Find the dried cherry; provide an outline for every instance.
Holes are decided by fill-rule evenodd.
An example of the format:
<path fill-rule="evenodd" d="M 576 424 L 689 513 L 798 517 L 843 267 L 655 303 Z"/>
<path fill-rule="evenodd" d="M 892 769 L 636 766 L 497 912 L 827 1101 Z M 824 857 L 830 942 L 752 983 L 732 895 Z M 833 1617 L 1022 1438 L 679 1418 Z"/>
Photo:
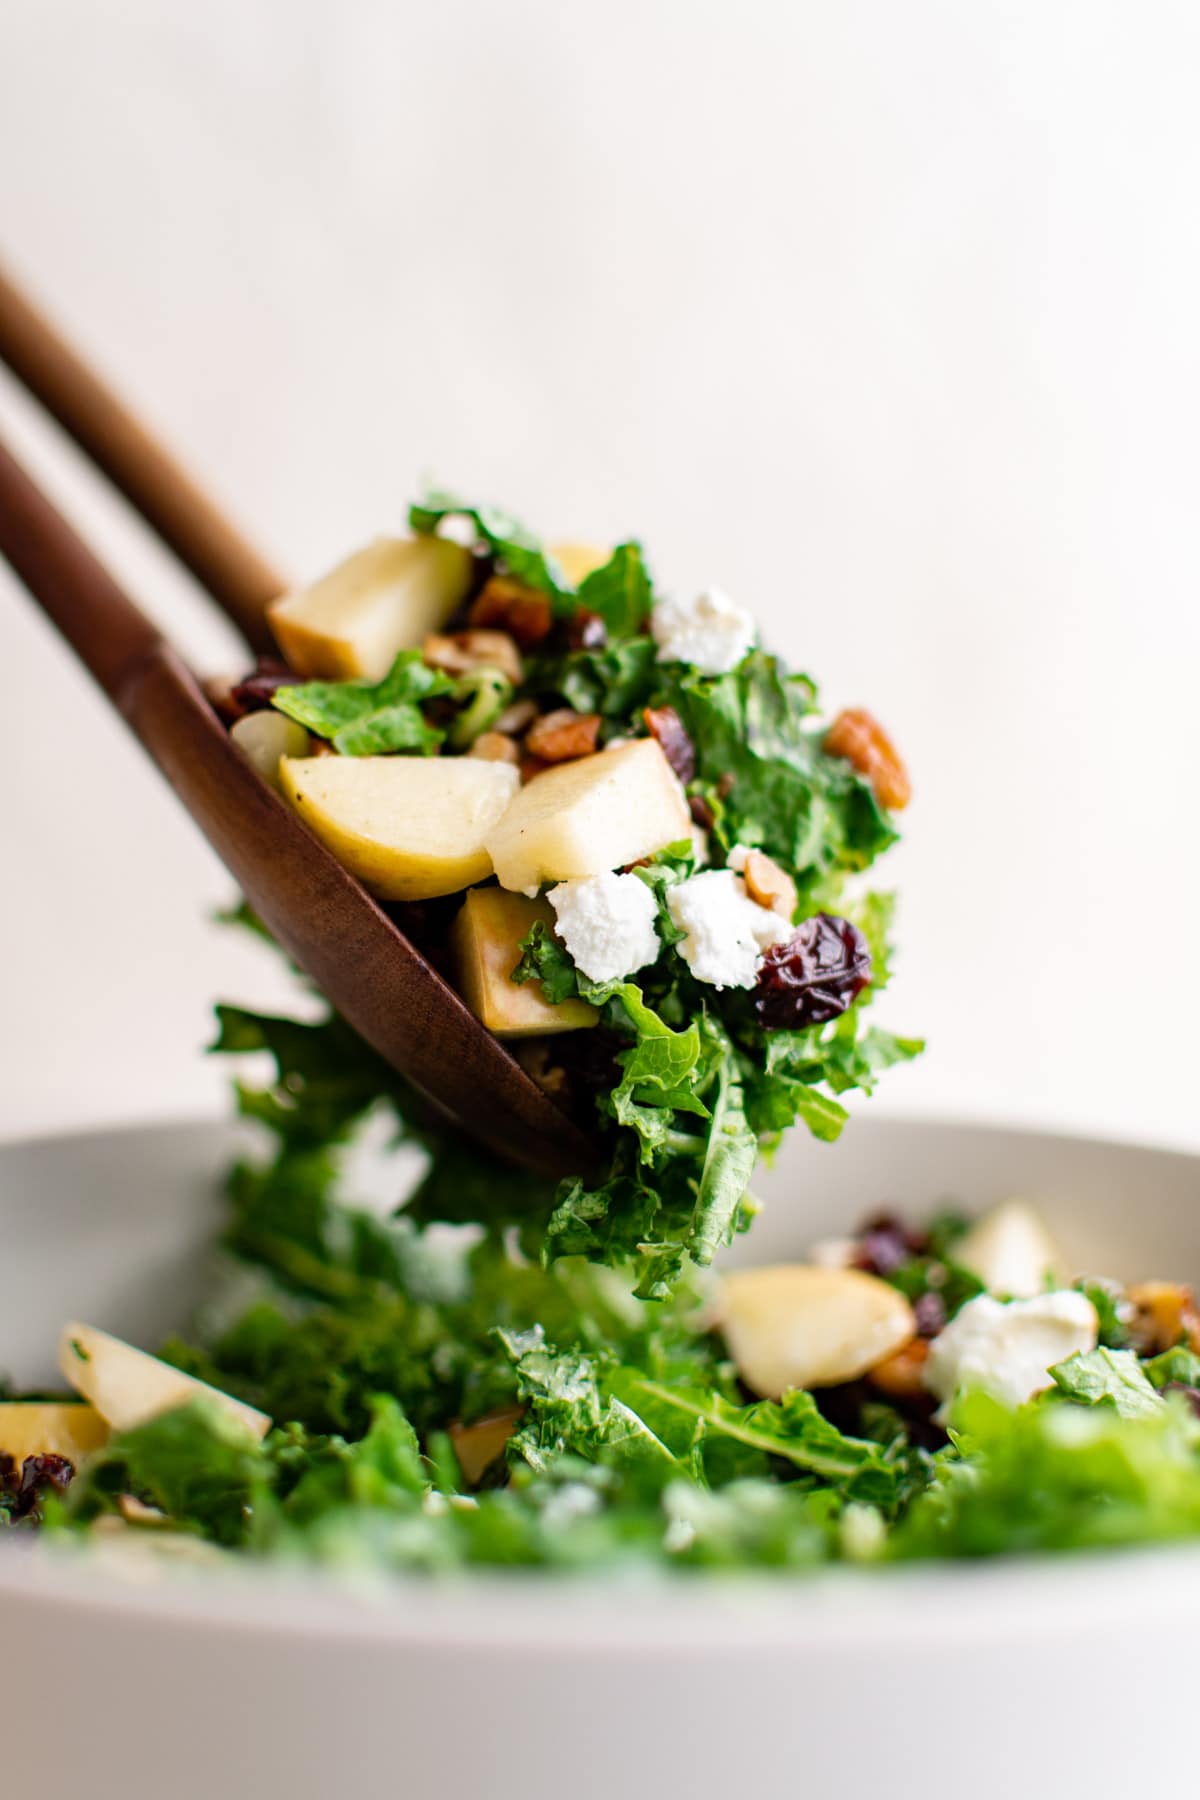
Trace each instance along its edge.
<path fill-rule="evenodd" d="M 279 659 L 260 656 L 253 671 L 232 687 L 231 698 L 243 714 L 269 708 L 277 691 L 282 687 L 299 684 L 301 678 L 293 672 Z"/>
<path fill-rule="evenodd" d="M 28 1519 L 37 1512 L 40 1500 L 48 1490 L 64 1493 L 74 1475 L 74 1465 L 66 1458 L 55 1454 L 33 1455 L 25 1458 L 19 1472 L 14 1459 L 6 1454 L 0 1460 L 0 1490 L 12 1500 L 11 1515 L 14 1519 Z"/>
<path fill-rule="evenodd" d="M 767 950 L 759 971 L 755 1004 L 760 1021 L 769 1029 L 798 1029 L 823 1024 L 844 1013 L 870 982 L 872 964 L 867 943 L 858 928 L 845 918 L 819 913 L 803 921 L 786 941 Z"/>
<path fill-rule="evenodd" d="M 644 708 L 643 716 L 647 729 L 659 744 L 668 763 L 680 781 L 686 784 L 694 777 L 696 765 L 695 748 L 676 710 L 668 705 L 660 708 Z"/>

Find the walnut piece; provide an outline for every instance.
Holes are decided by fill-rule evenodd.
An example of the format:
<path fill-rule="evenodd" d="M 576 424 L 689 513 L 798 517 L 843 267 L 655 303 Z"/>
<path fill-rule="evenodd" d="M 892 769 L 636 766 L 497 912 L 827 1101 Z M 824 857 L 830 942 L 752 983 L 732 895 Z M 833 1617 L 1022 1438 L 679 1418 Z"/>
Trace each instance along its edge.
<path fill-rule="evenodd" d="M 524 649 L 534 648 L 548 636 L 552 622 L 550 598 L 543 592 L 528 587 L 505 576 L 492 576 L 472 604 L 468 616 L 472 627 L 497 628 L 508 633 Z"/>
<path fill-rule="evenodd" d="M 558 763 L 590 755 L 595 752 L 601 719 L 599 714 L 581 714 L 569 708 L 561 708 L 544 715 L 529 728 L 524 740 L 527 753 L 548 763 Z"/>
<path fill-rule="evenodd" d="M 775 861 L 760 850 L 750 849 L 747 853 L 743 873 L 748 895 L 758 904 L 781 915 L 789 921 L 793 918 L 798 904 L 798 894 L 794 881 Z"/>
<path fill-rule="evenodd" d="M 427 665 L 452 675 L 461 675 L 475 669 L 487 667 L 497 669 L 515 686 L 522 681 L 523 665 L 515 640 L 505 631 L 474 629 L 448 636 L 434 633 L 426 635 L 422 645 L 423 659 Z"/>
<path fill-rule="evenodd" d="M 848 709 L 838 715 L 824 740 L 824 750 L 829 755 L 844 758 L 870 782 L 880 804 L 890 810 L 900 810 L 907 806 L 912 794 L 911 783 L 903 760 L 883 728 L 870 712 L 864 709 Z"/>

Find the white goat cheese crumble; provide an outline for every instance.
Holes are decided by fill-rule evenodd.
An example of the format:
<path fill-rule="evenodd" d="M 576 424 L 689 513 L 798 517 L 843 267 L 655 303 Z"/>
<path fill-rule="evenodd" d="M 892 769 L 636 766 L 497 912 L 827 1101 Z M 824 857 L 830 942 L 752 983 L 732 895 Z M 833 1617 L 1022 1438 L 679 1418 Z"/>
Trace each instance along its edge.
<path fill-rule="evenodd" d="M 565 881 L 549 889 L 547 897 L 555 913 L 557 933 L 581 972 L 594 982 L 620 979 L 655 961 L 661 946 L 656 927 L 657 907 L 653 893 L 636 875 L 607 872 L 593 876 Z"/>
<path fill-rule="evenodd" d="M 743 882 L 734 872 L 727 869 L 704 871 L 668 890 L 667 902 L 672 921 L 686 934 L 676 947 L 698 980 L 719 987 L 751 988 L 755 983 L 761 954 L 769 947 L 790 937 L 793 928 L 784 918 L 749 899 Z"/>
<path fill-rule="evenodd" d="M 933 1342 L 924 1368 L 925 1385 L 945 1403 L 966 1388 L 981 1388 L 1012 1407 L 1053 1386 L 1050 1368 L 1076 1354 L 1094 1350 L 1098 1339 L 1098 1318 L 1092 1303 L 1078 1291 L 1063 1290 L 1005 1303 L 983 1294 L 968 1302 Z"/>
<path fill-rule="evenodd" d="M 710 588 L 689 601 L 662 598 L 651 611 L 650 626 L 661 661 L 690 663 L 699 673 L 719 675 L 733 670 L 755 643 L 757 633 L 753 616 L 718 588 Z"/>

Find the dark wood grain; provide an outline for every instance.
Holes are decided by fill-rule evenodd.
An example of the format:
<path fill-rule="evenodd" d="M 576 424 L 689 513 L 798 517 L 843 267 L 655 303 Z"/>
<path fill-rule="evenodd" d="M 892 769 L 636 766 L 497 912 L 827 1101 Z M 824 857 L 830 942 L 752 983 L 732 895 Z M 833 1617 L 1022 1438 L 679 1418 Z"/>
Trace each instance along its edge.
<path fill-rule="evenodd" d="M 0 269 L 0 358 L 134 506 L 230 618 L 252 649 L 265 653 L 275 649 L 264 608 L 287 588 L 286 578 L 265 560 L 183 469 Z"/>
<path fill-rule="evenodd" d="M 374 901 L 309 832 L 240 755 L 181 660 L 0 444 L 0 551 L 106 692 L 172 785 L 273 935 L 363 1037 L 431 1100 L 497 1153 L 552 1175 L 577 1171 L 590 1160 L 590 1143 L 527 1076 Z"/>

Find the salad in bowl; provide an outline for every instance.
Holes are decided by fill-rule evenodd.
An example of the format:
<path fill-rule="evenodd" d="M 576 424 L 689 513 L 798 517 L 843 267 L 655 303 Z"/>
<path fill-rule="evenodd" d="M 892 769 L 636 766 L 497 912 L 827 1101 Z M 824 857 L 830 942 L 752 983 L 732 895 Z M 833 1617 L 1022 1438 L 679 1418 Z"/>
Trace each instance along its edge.
<path fill-rule="evenodd" d="M 504 513 L 435 494 L 410 510 L 410 536 L 379 540 L 271 610 L 281 656 L 209 691 L 234 740 L 266 782 L 393 915 L 469 1007 L 595 1143 L 594 1164 L 557 1184 L 478 1150 L 311 994 L 296 1019 L 219 1006 L 216 1051 L 247 1062 L 235 1094 L 266 1146 L 229 1171 L 225 1277 L 197 1318 L 151 1354 L 82 1319 L 61 1324 L 61 1391 L 0 1395 L 0 1520 L 9 1538 L 134 1540 L 192 1558 L 250 1557 L 433 1572 L 469 1566 L 792 1569 L 1181 1538 L 1200 1532 L 1200 1320 L 1187 1285 L 1169 1277 L 1125 1285 L 1067 1268 L 1034 1208 L 1014 1198 L 979 1219 L 896 1217 L 885 1194 L 864 1197 L 865 1222 L 811 1245 L 804 1260 L 718 1270 L 719 1255 L 754 1221 L 754 1170 L 794 1125 L 831 1143 L 848 1123 L 846 1100 L 923 1047 L 872 1022 L 871 1004 L 888 983 L 893 902 L 869 877 L 911 795 L 903 759 L 865 709 L 823 712 L 815 685 L 761 646 L 753 615 L 717 588 L 686 600 L 657 592 L 641 546 L 548 548 Z M 367 1139 L 384 1161 L 392 1205 L 356 1208 L 349 1164 Z"/>

